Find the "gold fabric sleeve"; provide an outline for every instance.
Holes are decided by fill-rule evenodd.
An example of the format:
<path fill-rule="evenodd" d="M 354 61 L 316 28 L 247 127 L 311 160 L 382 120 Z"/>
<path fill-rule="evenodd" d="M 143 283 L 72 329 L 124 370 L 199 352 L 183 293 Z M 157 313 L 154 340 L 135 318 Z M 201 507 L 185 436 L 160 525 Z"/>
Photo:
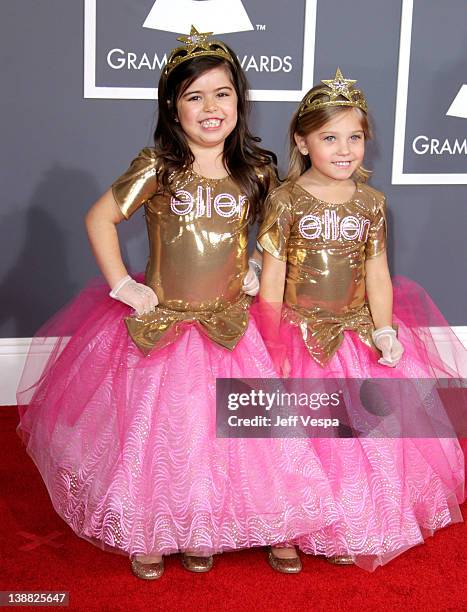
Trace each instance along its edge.
<path fill-rule="evenodd" d="M 385 198 L 381 193 L 377 208 L 376 213 L 370 227 L 367 241 L 365 249 L 365 258 L 371 258 L 376 257 L 386 249 L 387 235 L 386 203 Z"/>
<path fill-rule="evenodd" d="M 269 180 L 268 189 L 268 194 L 274 189 L 280 185 L 280 182 L 277 173 L 272 165 L 268 165 L 261 168 L 257 169 L 256 173 L 260 181 L 264 182 L 266 179 L 267 176 Z"/>
<path fill-rule="evenodd" d="M 126 219 L 130 218 L 132 214 L 148 200 L 153 197 L 157 189 L 157 161 L 154 149 L 148 148 L 144 148 L 132 162 L 128 170 L 113 183 L 112 190 L 115 201 Z"/>
<path fill-rule="evenodd" d="M 274 257 L 283 261 L 287 261 L 287 246 L 293 221 L 292 205 L 288 197 L 284 195 L 284 190 L 278 191 L 274 190 L 269 195 L 265 203 L 264 218 L 259 230 L 257 239 L 262 248 Z"/>

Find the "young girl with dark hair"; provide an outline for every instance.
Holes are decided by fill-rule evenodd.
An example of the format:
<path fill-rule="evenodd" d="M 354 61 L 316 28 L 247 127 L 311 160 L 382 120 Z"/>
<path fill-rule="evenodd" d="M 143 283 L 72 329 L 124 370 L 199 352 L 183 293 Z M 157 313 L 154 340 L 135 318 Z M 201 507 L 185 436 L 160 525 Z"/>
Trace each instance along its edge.
<path fill-rule="evenodd" d="M 255 456 L 255 444 L 240 440 L 216 439 L 215 394 L 217 377 L 272 376 L 273 368 L 254 322 L 249 319 L 250 296 L 258 292 L 258 261 L 248 258 L 248 232 L 270 187 L 277 185 L 274 155 L 258 146 L 259 139 L 251 135 L 247 125 L 247 84 L 235 54 L 223 43 L 193 29 L 189 36 L 181 37 L 182 46 L 172 51 L 159 82 L 159 109 L 154 148 L 144 148 L 121 177 L 91 208 L 85 220 L 93 252 L 111 290 L 109 299 L 99 286 L 88 289 L 38 332 L 31 352 L 43 338 L 58 340 L 43 373 L 33 371 L 34 357 L 30 355 L 19 394 L 21 420 L 19 430 L 48 487 L 55 509 L 77 534 L 105 548 L 130 555 L 133 573 L 143 579 L 156 579 L 163 573 L 163 556 L 181 551 L 184 568 L 197 572 L 209 571 L 213 553 L 274 541 L 276 534 L 262 517 L 267 481 L 259 487 L 256 479 L 247 476 L 246 468 L 259 459 L 267 465 L 279 451 L 263 446 Z M 149 236 L 149 256 L 144 280 L 130 277 L 121 256 L 116 226 L 143 208 Z"/>

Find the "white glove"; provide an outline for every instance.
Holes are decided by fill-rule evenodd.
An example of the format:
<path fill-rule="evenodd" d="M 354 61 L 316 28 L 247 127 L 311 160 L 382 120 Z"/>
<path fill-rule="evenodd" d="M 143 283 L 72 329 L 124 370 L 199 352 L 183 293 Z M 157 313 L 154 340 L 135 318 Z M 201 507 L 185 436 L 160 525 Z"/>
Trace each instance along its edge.
<path fill-rule="evenodd" d="M 391 367 L 395 367 L 400 360 L 404 352 L 404 348 L 397 338 L 396 330 L 389 326 L 376 329 L 372 334 L 373 341 L 378 349 L 382 352 L 382 358 L 378 359 L 378 363 Z"/>
<path fill-rule="evenodd" d="M 158 303 L 158 299 L 154 291 L 149 287 L 141 283 L 136 282 L 132 277 L 126 276 L 119 281 L 112 289 L 109 296 L 131 307 L 136 311 L 138 315 L 144 314 L 154 310 Z"/>
<path fill-rule="evenodd" d="M 246 275 L 243 280 L 242 288 L 243 292 L 251 296 L 255 296 L 259 291 L 260 284 L 259 279 L 261 272 L 261 265 L 251 258 L 248 263 L 249 265 L 249 269 Z"/>

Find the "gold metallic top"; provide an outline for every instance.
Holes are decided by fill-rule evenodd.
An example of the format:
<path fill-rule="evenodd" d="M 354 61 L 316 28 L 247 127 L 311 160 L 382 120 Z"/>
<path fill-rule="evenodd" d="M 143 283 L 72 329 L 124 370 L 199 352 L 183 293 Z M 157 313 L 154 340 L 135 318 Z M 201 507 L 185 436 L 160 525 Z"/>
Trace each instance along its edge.
<path fill-rule="evenodd" d="M 227 47 L 222 41 L 215 39 L 209 39 L 214 32 L 208 32 L 200 33 L 192 24 L 189 36 L 181 36 L 176 39 L 184 44 L 184 46 L 177 47 L 170 52 L 165 69 L 167 75 L 176 67 L 183 62 L 187 60 L 202 56 L 212 56 L 227 60 L 234 65 L 234 61 Z"/>
<path fill-rule="evenodd" d="M 364 95 L 362 91 L 354 87 L 357 80 L 345 79 L 339 67 L 338 66 L 334 79 L 324 80 L 320 81 L 327 87 L 316 89 L 314 88 L 306 94 L 299 107 L 299 111 L 298 116 L 301 117 L 309 112 L 326 107 L 335 106 L 339 106 L 356 107 L 367 113 L 367 103 Z"/>
<path fill-rule="evenodd" d="M 298 184 L 286 183 L 269 194 L 265 206 L 265 217 L 260 229 L 258 239 L 262 247 L 273 256 L 287 263 L 287 271 L 284 301 L 287 306 L 286 315 L 290 321 L 300 326 L 304 340 L 311 355 L 322 365 L 328 361 L 342 342 L 344 330 L 354 330 L 368 346 L 372 346 L 371 332 L 374 328 L 365 295 L 365 260 L 378 255 L 386 249 L 386 216 L 384 195 L 365 184 L 357 183 L 355 193 L 349 201 L 339 204 L 327 203 L 316 198 Z"/>
<path fill-rule="evenodd" d="M 188 169 L 180 175 L 172 178 L 173 195 L 162 191 L 157 182 L 158 162 L 154 148 L 144 148 L 130 167 L 112 186 L 114 197 L 123 215 L 128 218 L 143 205 L 149 238 L 149 256 L 144 282 L 155 291 L 160 303 L 155 312 L 145 315 L 128 317 L 126 321 L 130 335 L 142 351 L 146 353 L 156 346 L 160 347 L 171 341 L 181 330 L 180 322 L 197 321 L 205 332 L 218 344 L 233 349 L 247 328 L 249 299 L 242 291 L 242 281 L 248 269 L 248 200 L 229 176 L 219 179 L 207 179 Z M 259 181 L 265 175 L 258 172 Z"/>

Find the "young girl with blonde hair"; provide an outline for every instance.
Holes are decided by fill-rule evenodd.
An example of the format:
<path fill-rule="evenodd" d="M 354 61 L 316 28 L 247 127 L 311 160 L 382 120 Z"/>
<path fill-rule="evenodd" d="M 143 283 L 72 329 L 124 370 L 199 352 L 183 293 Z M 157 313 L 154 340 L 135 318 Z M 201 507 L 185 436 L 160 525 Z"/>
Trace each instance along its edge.
<path fill-rule="evenodd" d="M 349 397 L 354 380 L 394 379 L 387 400 L 390 405 L 398 385 L 411 380 L 447 378 L 454 382 L 466 371 L 466 352 L 425 292 L 404 278 L 397 281 L 394 293 L 387 261 L 387 208 L 385 195 L 367 184 L 368 173 L 363 166 L 366 142 L 371 136 L 365 95 L 337 69 L 335 76 L 310 89 L 294 114 L 290 128 L 290 166 L 287 181 L 269 194 L 258 240 L 264 251 L 260 295 L 263 312 L 263 334 L 273 354 L 282 348 L 279 366 L 289 377 L 322 381 L 340 380 Z M 464 459 L 457 440 L 448 438 L 447 430 L 437 440 L 430 429 L 423 429 L 425 385 L 411 384 L 401 388 L 415 390 L 392 408 L 392 419 L 419 418 L 415 429 L 386 437 L 383 417 L 375 430 L 350 439 L 317 438 L 308 440 L 312 463 L 324 470 L 334 495 L 329 505 L 323 500 L 321 511 L 328 519 L 325 527 L 288 541 L 290 557 L 295 555 L 293 544 L 305 552 L 321 554 L 338 563 L 355 562 L 369 570 L 424 540 L 424 536 L 463 518 L 458 505 L 464 500 Z M 435 326 L 452 361 L 448 364 L 442 360 L 429 330 Z M 345 412 L 349 425 L 358 431 L 361 413 L 350 399 Z M 367 409 L 374 410 L 377 396 L 364 393 L 375 388 L 367 385 L 360 394 Z M 444 413 L 438 399 L 430 416 Z"/>

